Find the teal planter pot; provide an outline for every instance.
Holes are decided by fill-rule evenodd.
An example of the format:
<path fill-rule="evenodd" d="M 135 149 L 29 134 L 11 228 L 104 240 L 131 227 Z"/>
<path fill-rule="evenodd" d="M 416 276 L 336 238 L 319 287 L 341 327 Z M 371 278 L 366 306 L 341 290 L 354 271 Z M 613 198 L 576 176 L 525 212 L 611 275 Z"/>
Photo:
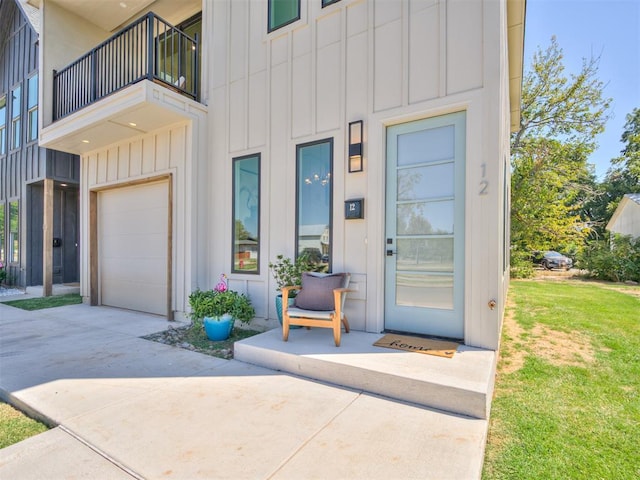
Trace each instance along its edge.
<path fill-rule="evenodd" d="M 280 324 L 282 327 L 283 319 L 283 298 L 282 294 L 278 294 L 275 298 L 275 303 L 277 315 Z M 294 306 L 295 302 L 295 298 L 289 298 L 288 301 L 289 307 Z M 293 329 L 300 328 L 300 326 L 292 326 L 289 328 Z"/>
<path fill-rule="evenodd" d="M 220 341 L 228 339 L 234 326 L 234 319 L 230 315 L 226 314 L 218 318 L 206 317 L 204 318 L 203 322 L 206 334 L 209 339 L 213 341 Z"/>

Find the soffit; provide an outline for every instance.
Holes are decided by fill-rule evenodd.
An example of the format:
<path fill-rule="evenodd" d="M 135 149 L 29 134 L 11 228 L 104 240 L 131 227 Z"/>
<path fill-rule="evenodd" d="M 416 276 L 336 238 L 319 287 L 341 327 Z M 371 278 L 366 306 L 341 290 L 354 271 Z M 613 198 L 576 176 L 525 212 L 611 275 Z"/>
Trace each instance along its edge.
<path fill-rule="evenodd" d="M 520 112 L 523 70 L 525 20 L 526 0 L 507 0 L 508 53 L 509 67 L 509 79 L 510 111 L 511 117 L 510 121 L 511 131 L 515 131 L 519 128 L 520 122 Z"/>
<path fill-rule="evenodd" d="M 178 2 L 174 0 L 63 0 L 49 0 L 64 9 L 71 12 L 106 31 L 113 32 L 130 23 L 142 14 L 152 11 L 171 23 L 177 23 L 202 10 L 202 0 L 182 0 Z M 26 0 L 31 5 L 39 8 L 43 0 Z"/>

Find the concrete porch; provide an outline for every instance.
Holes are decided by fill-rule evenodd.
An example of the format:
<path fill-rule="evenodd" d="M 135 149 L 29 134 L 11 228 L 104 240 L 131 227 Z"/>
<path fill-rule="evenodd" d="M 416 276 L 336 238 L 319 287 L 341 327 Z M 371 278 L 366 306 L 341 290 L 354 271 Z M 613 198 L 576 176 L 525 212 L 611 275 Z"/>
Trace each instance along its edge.
<path fill-rule="evenodd" d="M 355 331 L 342 335 L 341 347 L 335 347 L 330 330 L 317 329 L 291 329 L 288 342 L 282 342 L 281 329 L 274 329 L 236 343 L 234 347 L 234 358 L 240 361 L 321 381 L 453 413 L 481 419 L 488 419 L 493 391 L 497 356 L 495 352 L 461 345 L 452 359 L 373 346 L 383 335 Z"/>

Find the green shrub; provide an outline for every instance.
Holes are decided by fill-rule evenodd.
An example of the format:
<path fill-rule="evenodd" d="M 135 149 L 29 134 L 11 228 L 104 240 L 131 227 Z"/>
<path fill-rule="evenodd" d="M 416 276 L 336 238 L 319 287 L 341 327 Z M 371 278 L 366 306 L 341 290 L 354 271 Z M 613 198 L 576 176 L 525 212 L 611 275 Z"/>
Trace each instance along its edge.
<path fill-rule="evenodd" d="M 640 282 L 640 238 L 635 240 L 628 236 L 613 235 L 608 241 L 604 240 L 593 241 L 589 243 L 580 258 L 580 263 L 581 267 L 588 271 L 590 276 L 598 279 L 618 282 L 631 281 Z"/>
<path fill-rule="evenodd" d="M 510 274 L 511 278 L 520 279 L 533 277 L 535 273 L 532 260 L 530 253 L 521 250 L 513 249 L 510 256 Z"/>

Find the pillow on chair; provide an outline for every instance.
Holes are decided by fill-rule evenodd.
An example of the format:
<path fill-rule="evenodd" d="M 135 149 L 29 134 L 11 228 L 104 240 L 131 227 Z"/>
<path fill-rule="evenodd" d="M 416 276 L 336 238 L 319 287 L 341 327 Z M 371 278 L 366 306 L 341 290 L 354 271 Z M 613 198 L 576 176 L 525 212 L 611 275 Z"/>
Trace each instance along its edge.
<path fill-rule="evenodd" d="M 334 297 L 333 290 L 342 287 L 344 282 L 344 273 L 320 275 L 304 272 L 302 275 L 302 287 L 295 299 L 295 306 L 301 309 L 319 311 L 329 311 L 334 310 Z"/>

